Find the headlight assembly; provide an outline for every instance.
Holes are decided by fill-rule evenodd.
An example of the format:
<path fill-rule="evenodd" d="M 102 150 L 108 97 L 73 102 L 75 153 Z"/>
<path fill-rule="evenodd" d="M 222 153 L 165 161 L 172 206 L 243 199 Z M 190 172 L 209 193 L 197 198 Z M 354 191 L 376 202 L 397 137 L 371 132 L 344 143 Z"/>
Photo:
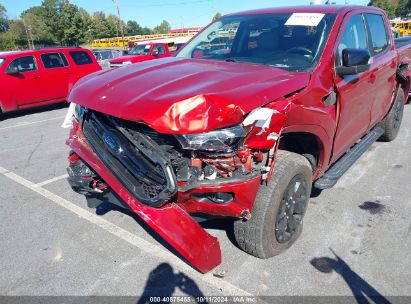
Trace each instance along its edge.
<path fill-rule="evenodd" d="M 74 110 L 74 114 L 73 114 L 76 119 L 80 122 L 82 122 L 84 116 L 85 110 L 85 108 L 77 104 L 76 103 Z"/>
<path fill-rule="evenodd" d="M 247 130 L 241 124 L 231 127 L 217 130 L 205 133 L 194 134 L 180 135 L 176 135 L 177 140 L 179 141 L 183 149 L 192 150 L 218 151 L 231 152 L 233 149 L 239 142 L 247 134 Z"/>

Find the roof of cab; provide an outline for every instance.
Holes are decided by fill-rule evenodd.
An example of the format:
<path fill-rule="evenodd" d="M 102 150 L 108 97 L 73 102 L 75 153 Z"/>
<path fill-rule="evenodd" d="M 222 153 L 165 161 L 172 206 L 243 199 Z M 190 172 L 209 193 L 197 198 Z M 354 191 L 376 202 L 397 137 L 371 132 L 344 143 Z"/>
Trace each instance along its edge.
<path fill-rule="evenodd" d="M 246 11 L 234 13 L 225 16 L 234 16 L 245 15 L 260 14 L 283 13 L 325 13 L 334 14 L 339 13 L 344 11 L 346 12 L 354 10 L 370 11 L 373 10 L 381 12 L 382 10 L 378 8 L 370 6 L 348 5 L 311 5 L 307 6 L 297 6 L 279 7 L 260 9 Z"/>
<path fill-rule="evenodd" d="M 35 53 L 50 53 L 54 52 L 71 51 L 77 50 L 82 49 L 80 50 L 85 50 L 85 49 L 74 47 L 57 47 L 55 48 L 47 48 L 30 50 L 14 51 L 12 51 L 0 52 L 0 57 L 2 58 L 6 58 L 24 55 L 31 55 Z"/>

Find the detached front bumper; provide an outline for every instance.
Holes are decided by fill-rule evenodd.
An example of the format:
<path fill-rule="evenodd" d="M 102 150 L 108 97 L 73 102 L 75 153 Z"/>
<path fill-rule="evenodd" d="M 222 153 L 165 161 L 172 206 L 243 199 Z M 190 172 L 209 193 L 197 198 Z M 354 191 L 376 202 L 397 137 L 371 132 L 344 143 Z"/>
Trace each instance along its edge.
<path fill-rule="evenodd" d="M 188 212 L 178 204 L 171 202 L 160 208 L 153 208 L 140 203 L 125 188 L 97 156 L 94 152 L 84 136 L 79 123 L 75 121 L 67 143 L 75 154 L 91 167 L 120 197 L 131 209 L 135 212 L 156 232 L 173 247 L 195 268 L 204 273 L 210 271 L 221 263 L 221 253 L 218 239 L 209 234 L 190 216 Z"/>

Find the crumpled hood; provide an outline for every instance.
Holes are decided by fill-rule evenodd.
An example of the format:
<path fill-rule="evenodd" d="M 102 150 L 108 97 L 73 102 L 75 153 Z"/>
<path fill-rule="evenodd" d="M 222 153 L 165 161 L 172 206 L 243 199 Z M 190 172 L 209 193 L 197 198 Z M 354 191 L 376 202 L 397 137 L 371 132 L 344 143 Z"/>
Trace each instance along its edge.
<path fill-rule="evenodd" d="M 116 69 L 101 71 L 82 78 L 75 86 L 68 97 L 69 101 L 97 111 L 128 120 L 143 122 L 159 132 L 179 134 L 204 132 L 242 122 L 245 113 L 305 87 L 309 83 L 310 74 L 306 72 L 289 72 L 273 67 L 249 64 L 169 57 L 145 62 Z"/>

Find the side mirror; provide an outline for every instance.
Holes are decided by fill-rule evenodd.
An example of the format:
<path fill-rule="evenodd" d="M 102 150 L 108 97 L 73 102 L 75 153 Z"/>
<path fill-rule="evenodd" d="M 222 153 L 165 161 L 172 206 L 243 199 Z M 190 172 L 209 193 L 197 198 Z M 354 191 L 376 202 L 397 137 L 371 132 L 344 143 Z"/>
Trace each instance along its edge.
<path fill-rule="evenodd" d="M 159 54 L 159 53 L 158 49 L 154 49 L 156 50 L 153 50 L 152 55 L 154 56 L 158 56 Z"/>
<path fill-rule="evenodd" d="M 342 51 L 342 66 L 336 68 L 336 72 L 339 76 L 352 75 L 364 72 L 370 69 L 370 60 L 371 56 L 368 50 L 362 49 L 347 48 Z"/>
<path fill-rule="evenodd" d="M 19 70 L 17 66 L 9 66 L 6 71 L 5 73 L 9 75 L 14 75 L 19 74 Z"/>

